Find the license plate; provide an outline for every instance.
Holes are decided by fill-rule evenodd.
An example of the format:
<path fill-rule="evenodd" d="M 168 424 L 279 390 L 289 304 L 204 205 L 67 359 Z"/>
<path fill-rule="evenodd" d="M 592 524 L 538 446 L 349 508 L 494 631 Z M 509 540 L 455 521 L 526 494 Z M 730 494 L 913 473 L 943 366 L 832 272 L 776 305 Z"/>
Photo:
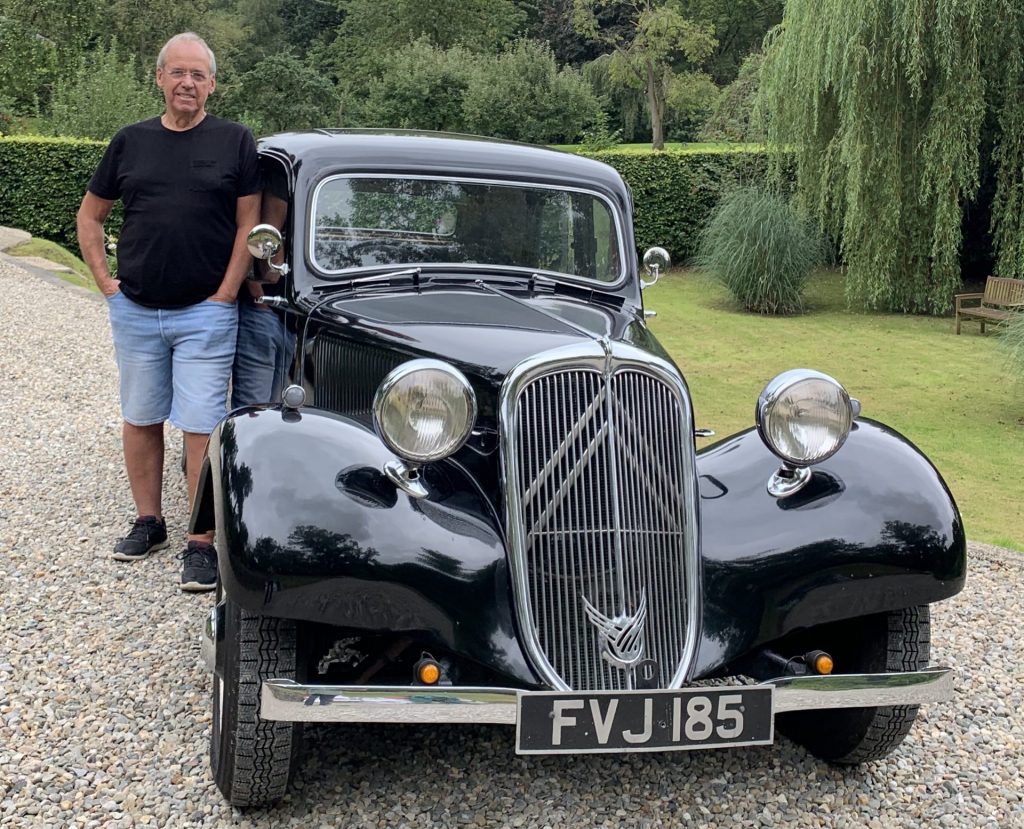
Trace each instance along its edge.
<path fill-rule="evenodd" d="M 774 734 L 772 686 L 741 686 L 737 687 L 607 692 L 537 692 L 520 694 L 518 702 L 517 754 L 560 754 L 688 750 L 732 746 L 772 744 Z"/>

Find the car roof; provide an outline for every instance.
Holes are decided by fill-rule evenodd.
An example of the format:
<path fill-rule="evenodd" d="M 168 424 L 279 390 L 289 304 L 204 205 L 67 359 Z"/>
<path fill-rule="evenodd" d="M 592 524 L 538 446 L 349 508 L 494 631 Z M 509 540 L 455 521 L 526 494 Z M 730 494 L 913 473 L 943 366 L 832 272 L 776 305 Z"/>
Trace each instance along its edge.
<path fill-rule="evenodd" d="M 629 203 L 628 191 L 619 174 L 609 165 L 571 153 L 538 146 L 477 136 L 448 133 L 401 130 L 342 129 L 320 129 L 300 132 L 281 133 L 261 138 L 258 145 L 262 153 L 272 155 L 290 166 L 294 175 L 304 166 L 313 175 L 327 168 L 336 171 L 380 171 L 425 174 L 467 175 L 471 177 L 555 181 L 586 189 L 598 189 L 612 194 Z"/>

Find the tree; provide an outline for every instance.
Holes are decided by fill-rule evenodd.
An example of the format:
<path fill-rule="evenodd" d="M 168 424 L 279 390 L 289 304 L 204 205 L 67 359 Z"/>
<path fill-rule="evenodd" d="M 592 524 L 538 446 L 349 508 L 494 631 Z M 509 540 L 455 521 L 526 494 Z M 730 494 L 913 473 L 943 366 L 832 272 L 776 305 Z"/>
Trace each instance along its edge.
<path fill-rule="evenodd" d="M 578 71 L 570 68 L 557 69 L 552 50 L 545 44 L 524 40 L 496 57 L 480 56 L 464 97 L 463 110 L 467 130 L 474 133 L 535 143 L 565 143 L 575 141 L 585 129 L 599 121 L 600 105 L 589 85 Z"/>
<path fill-rule="evenodd" d="M 392 53 L 421 39 L 433 46 L 444 50 L 458 45 L 472 52 L 494 53 L 515 38 L 523 24 L 526 15 L 510 0 L 463 0 L 455 7 L 447 0 L 393 0 L 387 4 L 374 0 L 337 0 L 344 17 L 331 40 L 325 40 L 316 50 L 316 62 L 322 68 L 332 73 L 343 87 L 359 89 L 371 78 L 380 76 L 386 68 Z"/>
<path fill-rule="evenodd" d="M 683 13 L 686 17 L 712 25 L 717 43 L 712 53 L 706 61 L 703 68 L 710 73 L 716 84 L 724 86 L 735 80 L 746 57 L 753 52 L 759 52 L 766 33 L 781 21 L 785 0 L 681 0 Z"/>
<path fill-rule="evenodd" d="M 547 43 L 551 48 L 559 65 L 572 65 L 576 66 L 593 61 L 605 51 L 606 47 L 602 41 L 580 30 L 574 22 L 574 0 L 539 0 L 535 13 L 527 17 L 526 34 L 529 39 Z M 626 14 L 619 4 L 609 4 L 605 8 L 593 10 L 597 20 L 597 29 L 605 38 L 630 28 L 628 21 L 623 20 Z"/>
<path fill-rule="evenodd" d="M 190 0 L 188 4 L 169 3 L 158 0 L 105 0 L 105 2 L 93 4 L 78 3 L 78 5 L 93 5 L 99 8 L 103 25 L 98 34 L 99 43 L 109 44 L 113 39 L 135 55 L 142 70 L 150 75 L 154 73 L 158 51 L 170 37 L 183 31 L 196 31 L 209 42 L 216 54 L 219 50 L 219 45 L 205 29 L 211 0 Z"/>
<path fill-rule="evenodd" d="M 907 312 L 944 313 L 960 281 L 959 252 L 965 208 L 976 196 L 983 165 L 992 164 L 996 182 L 991 222 L 1002 276 L 1024 276 L 1024 8 L 1010 0 L 965 0 L 961 2 L 881 0 L 871 3 L 850 3 L 845 0 L 788 0 L 782 24 L 769 35 L 762 75 L 762 101 L 768 121 L 769 143 L 780 157 L 795 158 L 799 201 L 840 244 L 848 269 L 847 296 L 872 306 Z M 992 157 L 984 153 L 986 129 L 992 129 Z"/>
<path fill-rule="evenodd" d="M 222 110 L 225 114 L 243 121 L 257 132 L 262 133 L 336 125 L 338 117 L 338 95 L 333 83 L 293 55 L 282 53 L 264 58 L 240 76 L 224 95 Z"/>
<path fill-rule="evenodd" d="M 280 11 L 284 41 L 304 55 L 311 45 L 326 33 L 336 28 L 343 21 L 343 16 L 336 4 L 327 0 L 280 0 Z"/>
<path fill-rule="evenodd" d="M 3 47 L 0 51 L 0 93 L 7 103 L 6 107 L 13 114 L 23 115 L 34 114 L 42 97 L 48 100 L 51 86 L 57 75 L 58 58 L 56 46 L 47 39 L 40 37 L 21 22 L 0 16 L 0 43 Z"/>
<path fill-rule="evenodd" d="M 668 91 L 681 66 L 689 75 L 699 75 L 696 67 L 710 55 L 716 44 L 711 25 L 692 21 L 682 15 L 675 0 L 636 0 L 628 4 L 622 0 L 574 0 L 574 23 L 582 33 L 604 42 L 613 49 L 609 66 L 612 77 L 644 91 L 651 123 L 653 149 L 664 149 L 664 116 Z M 613 5 L 625 9 L 628 26 L 624 31 L 603 33 L 598 26 L 598 14 Z"/>
<path fill-rule="evenodd" d="M 371 81 L 366 99 L 359 107 L 357 122 L 365 126 L 408 128 L 461 132 L 466 130 L 463 112 L 463 100 L 475 68 L 476 56 L 459 46 L 446 50 L 438 49 L 422 38 L 408 48 L 396 51 L 382 76 Z"/>
<path fill-rule="evenodd" d="M 746 143 L 762 143 L 766 138 L 762 112 L 756 107 L 763 56 L 759 51 L 747 56 L 740 69 L 737 78 L 724 89 L 713 111 L 702 127 L 700 134 L 701 140 Z"/>
<path fill-rule="evenodd" d="M 85 54 L 79 59 L 76 71 L 59 82 L 54 94 L 51 122 L 54 134 L 108 140 L 124 125 L 154 116 L 162 110 L 162 102 L 154 82 L 140 80 L 136 72 L 134 56 L 120 56 L 118 46 L 115 41 L 108 49 L 100 49 Z"/>
<path fill-rule="evenodd" d="M 352 114 L 360 125 L 459 131 L 536 143 L 571 142 L 600 118 L 600 106 L 593 92 L 579 72 L 570 68 L 558 69 L 549 46 L 524 39 L 500 55 L 475 54 L 460 46 L 440 50 L 422 39 L 410 47 L 394 53 L 392 61 L 381 77 L 370 81 L 367 97 Z"/>

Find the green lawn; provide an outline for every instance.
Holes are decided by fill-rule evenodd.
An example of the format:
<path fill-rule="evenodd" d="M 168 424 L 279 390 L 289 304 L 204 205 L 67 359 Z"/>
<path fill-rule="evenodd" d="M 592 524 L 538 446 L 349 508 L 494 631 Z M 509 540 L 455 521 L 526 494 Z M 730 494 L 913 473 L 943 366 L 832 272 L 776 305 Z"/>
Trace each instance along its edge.
<path fill-rule="evenodd" d="M 11 256 L 30 256 L 41 257 L 57 264 L 72 268 L 72 273 L 59 272 L 55 274 L 69 283 L 81 286 L 99 292 L 88 268 L 82 260 L 59 245 L 44 239 L 34 237 L 28 241 L 7 249 L 5 253 Z"/>
<path fill-rule="evenodd" d="M 892 426 L 918 445 L 940 470 L 959 504 L 969 538 L 1024 550 L 1024 508 L 1021 497 L 1021 466 L 1024 455 L 1024 384 L 1011 381 L 996 335 L 979 336 L 977 324 L 965 324 L 962 335 L 954 336 L 952 319 L 851 312 L 845 309 L 841 274 L 821 271 L 812 280 L 807 293 L 810 309 L 803 315 L 783 318 L 761 317 L 736 310 L 727 291 L 703 273 L 675 269 L 644 294 L 646 307 L 659 313 L 650 325 L 685 373 L 694 402 L 697 427 L 713 428 L 719 438 L 753 424 L 754 403 L 764 383 L 777 373 L 792 367 L 811 367 L 835 376 L 862 405 L 863 414 Z"/>

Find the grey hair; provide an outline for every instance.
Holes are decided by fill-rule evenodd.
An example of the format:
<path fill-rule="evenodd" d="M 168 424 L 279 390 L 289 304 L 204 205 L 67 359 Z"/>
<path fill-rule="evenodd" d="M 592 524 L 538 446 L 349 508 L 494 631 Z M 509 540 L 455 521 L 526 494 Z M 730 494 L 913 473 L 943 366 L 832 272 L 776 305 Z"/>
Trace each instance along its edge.
<path fill-rule="evenodd" d="M 206 51 L 208 56 L 211 76 L 216 76 L 216 60 L 213 52 L 204 39 L 194 32 L 184 32 L 171 37 L 164 45 L 159 52 L 157 60 L 157 69 L 161 69 L 165 68 L 167 53 L 170 47 L 176 43 L 186 41 L 199 43 Z"/>

